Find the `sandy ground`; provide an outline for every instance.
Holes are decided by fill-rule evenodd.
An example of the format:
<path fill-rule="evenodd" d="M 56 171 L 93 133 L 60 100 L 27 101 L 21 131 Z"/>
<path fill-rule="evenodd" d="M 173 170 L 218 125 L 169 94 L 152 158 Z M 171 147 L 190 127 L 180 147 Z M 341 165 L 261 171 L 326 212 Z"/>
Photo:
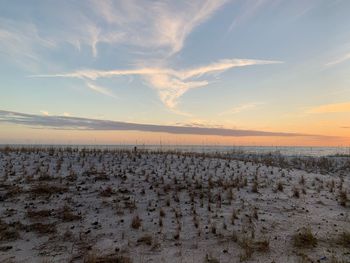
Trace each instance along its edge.
<path fill-rule="evenodd" d="M 108 151 L 57 150 L 29 149 L 24 150 L 4 149 L 0 151 L 0 262 L 277 262 L 350 262 L 350 174 L 347 168 L 335 173 L 320 173 L 266 165 L 266 162 L 253 162 L 193 154 Z M 350 166 L 350 159 L 344 159 Z"/>

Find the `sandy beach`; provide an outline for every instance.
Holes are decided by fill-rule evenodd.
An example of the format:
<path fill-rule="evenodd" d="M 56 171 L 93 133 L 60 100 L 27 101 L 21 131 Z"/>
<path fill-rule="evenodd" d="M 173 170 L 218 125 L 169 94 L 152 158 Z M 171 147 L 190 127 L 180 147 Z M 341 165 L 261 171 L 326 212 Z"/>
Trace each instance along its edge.
<path fill-rule="evenodd" d="M 350 162 L 349 157 L 331 157 L 299 159 L 299 163 L 288 158 L 278 157 L 280 167 L 272 160 L 278 160 L 269 154 L 249 159 L 191 153 L 110 150 L 56 149 L 25 148 L 21 149 L 7 148 L 0 151 L 0 262 L 350 262 L 350 203 L 349 198 L 350 180 L 349 176 Z M 306 170 L 292 167 L 304 164 Z"/>

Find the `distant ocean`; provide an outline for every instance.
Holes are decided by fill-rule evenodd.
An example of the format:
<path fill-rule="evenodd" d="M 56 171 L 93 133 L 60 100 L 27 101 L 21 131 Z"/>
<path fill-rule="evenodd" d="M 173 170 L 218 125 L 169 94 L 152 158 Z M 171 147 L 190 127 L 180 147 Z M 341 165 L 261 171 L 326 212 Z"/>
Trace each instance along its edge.
<path fill-rule="evenodd" d="M 236 152 L 260 154 L 276 153 L 287 156 L 312 156 L 316 157 L 340 155 L 345 155 L 350 156 L 350 147 L 307 147 L 299 146 L 295 147 L 283 146 L 278 146 L 274 147 L 270 146 L 224 146 L 210 145 L 206 146 L 202 145 L 46 145 L 18 145 L 20 144 L 12 145 L 8 145 L 2 144 L 0 148 L 3 148 L 7 146 L 20 147 L 45 147 L 63 148 L 67 147 L 83 149 L 83 148 L 92 149 L 134 149 L 135 146 L 139 149 L 144 150 L 150 150 L 171 151 L 169 150 L 184 152 L 209 153 L 229 153 Z"/>

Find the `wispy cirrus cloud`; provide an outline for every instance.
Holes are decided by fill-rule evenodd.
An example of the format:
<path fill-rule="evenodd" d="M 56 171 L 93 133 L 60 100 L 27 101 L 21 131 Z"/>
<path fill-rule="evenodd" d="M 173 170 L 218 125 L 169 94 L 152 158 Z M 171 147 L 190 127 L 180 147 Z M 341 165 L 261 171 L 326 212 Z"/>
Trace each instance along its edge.
<path fill-rule="evenodd" d="M 94 84 L 90 82 L 87 82 L 86 84 L 89 89 L 101 94 L 103 94 L 103 95 L 115 98 L 117 98 L 117 96 L 111 92 L 111 91 L 106 88 L 99 85 Z"/>
<path fill-rule="evenodd" d="M 45 14 L 44 19 L 50 26 L 43 24 L 28 26 L 7 26 L 6 34 L 0 32 L 0 39 L 4 41 L 0 45 L 10 57 L 23 57 L 22 54 L 40 62 L 45 60 L 37 57 L 36 49 L 53 47 L 58 48 L 68 43 L 80 51 L 85 47 L 89 47 L 94 58 L 98 57 L 100 44 L 108 44 L 113 50 L 121 45 L 127 46 L 130 52 L 146 52 L 148 58 L 130 59 L 129 63 L 139 66 L 135 68 L 123 70 L 104 70 L 84 69 L 61 74 L 41 75 L 43 77 L 60 77 L 85 79 L 87 88 L 111 97 L 115 96 L 111 91 L 92 82 L 95 79 L 122 76 L 140 76 L 145 83 L 157 92 L 160 99 L 167 108 L 176 113 L 185 114 L 177 109 L 179 98 L 190 90 L 206 86 L 210 83 L 209 75 L 216 73 L 218 74 L 235 67 L 279 63 L 278 61 L 243 59 L 225 59 L 202 66 L 182 70 L 169 67 L 173 55 L 181 51 L 187 38 L 194 30 L 213 16 L 228 0 L 161 1 L 135 1 L 90 0 L 74 3 L 69 1 L 61 3 L 52 3 L 48 6 L 44 4 L 41 14 Z M 158 61 L 156 64 L 151 61 Z M 40 4 L 37 8 L 42 8 Z M 160 65 L 155 67 L 150 65 Z M 21 24 L 26 25 L 25 21 Z"/>
<path fill-rule="evenodd" d="M 216 124 L 210 121 L 203 120 L 199 119 L 193 119 L 186 122 L 178 122 L 174 124 L 177 126 L 194 127 L 212 128 L 224 128 L 224 125 L 220 124 Z"/>
<path fill-rule="evenodd" d="M 126 1 L 98 0 L 90 0 L 86 1 L 72 1 L 45 3 L 36 6 L 36 13 L 38 21 L 42 20 L 46 23 L 37 23 L 22 16 L 15 20 L 0 19 L 0 46 L 2 51 L 8 53 L 12 52 L 20 58 L 23 54 L 34 57 L 36 55 L 33 51 L 40 45 L 46 48 L 50 45 L 61 46 L 67 43 L 71 45 L 79 51 L 86 47 L 90 47 L 92 56 L 97 57 L 100 44 L 107 44 L 116 49 L 119 44 L 127 45 L 130 51 L 144 51 L 149 54 L 160 54 L 163 58 L 168 57 L 180 51 L 183 47 L 187 37 L 197 27 L 212 17 L 227 1 L 221 0 L 168 1 L 130 0 Z M 32 12 L 31 7 L 23 6 L 24 14 Z"/>
<path fill-rule="evenodd" d="M 237 27 L 248 22 L 257 18 L 262 15 L 267 11 L 268 12 L 274 13 L 274 9 L 279 10 L 279 14 L 283 14 L 284 17 L 288 19 L 295 19 L 299 18 L 303 16 L 314 9 L 317 5 L 319 1 L 289 1 L 287 2 L 279 0 L 248 0 L 244 1 L 236 1 L 236 3 L 240 3 L 239 12 L 234 17 L 227 31 L 229 33 Z"/>
<path fill-rule="evenodd" d="M 48 49 L 52 49 L 56 47 L 56 44 L 53 40 L 45 38 L 40 35 L 36 26 L 32 23 L 25 23 L 13 21 L 6 19 L 0 18 L 0 55 L 5 57 L 11 61 L 16 63 L 28 69 L 31 69 L 39 63 L 41 59 L 40 50 L 44 48 Z"/>
<path fill-rule="evenodd" d="M 333 60 L 328 62 L 327 64 L 326 62 L 326 66 L 334 66 L 336 65 L 344 62 L 350 60 L 350 52 L 348 53 L 347 53 Z"/>
<path fill-rule="evenodd" d="M 109 0 L 101 1 L 95 0 L 90 2 L 93 9 L 103 20 L 106 24 L 112 26 L 116 32 L 123 32 L 124 37 L 123 41 L 138 46 L 155 49 L 164 48 L 168 56 L 178 52 L 182 49 L 185 41 L 187 37 L 194 29 L 207 20 L 221 7 L 228 1 L 226 0 L 208 0 L 204 1 L 196 0 L 188 2 L 184 1 L 165 1 L 161 2 L 137 1 L 133 0 L 127 1 L 113 1 Z"/>
<path fill-rule="evenodd" d="M 198 88 L 208 85 L 210 82 L 201 78 L 209 75 L 221 73 L 230 69 L 238 67 L 242 67 L 256 65 L 263 65 L 281 63 L 280 61 L 245 59 L 224 59 L 217 62 L 202 66 L 186 69 L 179 70 L 163 67 L 154 68 L 148 67 L 123 70 L 110 70 L 106 71 L 85 69 L 67 73 L 52 74 L 46 75 L 36 75 L 32 77 L 52 77 L 75 78 L 95 80 L 101 78 L 107 78 L 132 75 L 140 75 L 148 84 L 148 85 L 156 90 L 161 101 L 170 109 L 175 110 L 179 98 L 189 90 L 191 89 Z"/>
<path fill-rule="evenodd" d="M 228 29 L 228 33 L 229 32 L 231 31 L 241 23 L 251 18 L 268 3 L 270 2 L 266 0 L 257 0 L 252 2 L 250 1 L 246 1 L 245 4 L 247 5 L 242 7 L 240 12 L 233 20 L 230 25 Z"/>
<path fill-rule="evenodd" d="M 50 116 L 29 114 L 9 111 L 0 110 L 0 123 L 7 123 L 28 126 L 30 127 L 58 129 L 87 130 L 114 131 L 123 131 L 130 130 L 148 132 L 157 132 L 175 134 L 210 135 L 235 137 L 254 136 L 280 136 L 284 137 L 303 136 L 319 136 L 315 135 L 297 133 L 277 132 L 250 130 L 219 128 L 206 127 L 180 126 L 164 125 L 144 124 L 132 123 L 108 120 L 102 120 L 86 118 L 59 116 Z"/>
<path fill-rule="evenodd" d="M 312 114 L 332 113 L 339 113 L 350 112 L 350 102 L 346 102 L 342 103 L 337 103 L 321 105 L 314 107 L 311 108 L 307 110 L 307 113 Z"/>
<path fill-rule="evenodd" d="M 262 103 L 245 103 L 247 104 L 242 104 L 232 108 L 226 111 L 219 113 L 219 116 L 228 115 L 236 114 L 241 112 L 244 111 L 251 110 L 257 108 L 257 106 L 264 104 Z"/>

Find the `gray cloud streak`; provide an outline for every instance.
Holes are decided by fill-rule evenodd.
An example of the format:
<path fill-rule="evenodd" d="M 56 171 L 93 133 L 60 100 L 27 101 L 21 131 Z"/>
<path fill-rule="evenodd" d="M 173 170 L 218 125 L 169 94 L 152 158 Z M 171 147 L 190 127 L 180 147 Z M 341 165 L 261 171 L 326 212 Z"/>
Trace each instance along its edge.
<path fill-rule="evenodd" d="M 85 130 L 108 131 L 130 131 L 157 132 L 175 134 L 210 135 L 236 137 L 253 136 L 284 136 L 282 137 L 291 136 L 317 136 L 313 135 L 295 133 L 273 132 L 250 130 L 232 129 L 203 127 L 175 126 L 131 123 L 116 121 L 74 117 L 60 116 L 49 116 L 30 114 L 8 111 L 0 110 L 0 123 L 8 123 L 36 127 L 67 130 L 65 129 L 76 130 Z"/>

